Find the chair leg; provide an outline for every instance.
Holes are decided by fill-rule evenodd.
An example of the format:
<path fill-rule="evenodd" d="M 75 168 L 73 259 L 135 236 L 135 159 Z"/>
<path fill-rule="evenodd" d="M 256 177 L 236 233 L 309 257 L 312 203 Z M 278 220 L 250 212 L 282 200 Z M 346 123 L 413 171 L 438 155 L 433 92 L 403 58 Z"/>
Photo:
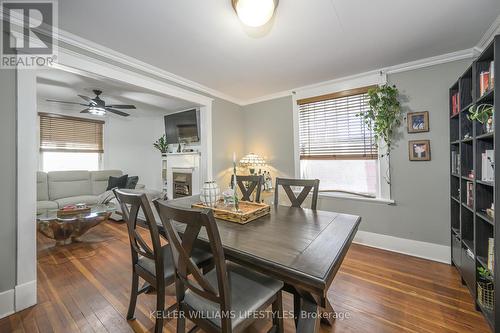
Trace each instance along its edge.
<path fill-rule="evenodd" d="M 134 319 L 134 315 L 135 311 L 137 298 L 138 294 L 138 290 L 139 276 L 134 272 L 132 272 L 132 278 L 131 293 L 129 306 L 127 314 L 127 320 L 131 320 Z"/>
<path fill-rule="evenodd" d="M 165 287 L 164 282 L 159 281 L 157 284 L 156 293 L 157 291 L 157 312 L 158 316 L 156 319 L 155 329 L 155 333 L 162 333 L 163 331 L 163 323 L 165 307 Z"/>
<path fill-rule="evenodd" d="M 295 324 L 297 325 L 301 310 L 301 298 L 299 294 L 295 292 L 293 293 L 294 305 L 294 316 Z"/>
<path fill-rule="evenodd" d="M 273 319 L 273 325 L 276 329 L 275 328 L 275 332 L 280 333 L 284 333 L 283 314 L 282 297 L 282 293 L 283 292 L 279 291 L 276 296 L 277 297 L 275 301 L 274 301 L 272 305 Z"/>
<path fill-rule="evenodd" d="M 184 315 L 183 316 L 182 311 L 180 307 L 178 307 L 177 323 L 176 332 L 177 333 L 185 333 L 186 325 L 186 319 Z"/>

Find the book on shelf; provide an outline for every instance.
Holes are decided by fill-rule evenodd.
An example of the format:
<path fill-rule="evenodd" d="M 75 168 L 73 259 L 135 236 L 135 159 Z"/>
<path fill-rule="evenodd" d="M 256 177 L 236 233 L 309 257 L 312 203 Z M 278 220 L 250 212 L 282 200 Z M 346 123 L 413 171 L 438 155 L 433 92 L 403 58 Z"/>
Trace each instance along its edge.
<path fill-rule="evenodd" d="M 455 115 L 459 113 L 460 109 L 460 104 L 459 93 L 457 92 L 452 95 L 452 115 Z"/>
<path fill-rule="evenodd" d="M 466 188 L 467 188 L 466 197 L 466 205 L 470 207 L 473 207 L 474 205 L 474 195 L 473 186 L 473 182 L 469 181 L 467 181 Z"/>
<path fill-rule="evenodd" d="M 494 61 L 491 61 L 490 64 L 490 69 L 489 67 L 490 73 L 490 85 L 489 83 L 490 88 L 493 88 L 495 83 L 495 78 Z"/>
<path fill-rule="evenodd" d="M 494 150 L 484 150 L 486 151 L 481 154 L 481 180 L 490 182 L 494 181 Z"/>
<path fill-rule="evenodd" d="M 494 238 L 488 238 L 488 249 L 487 268 L 491 271 L 495 270 L 494 269 Z"/>
<path fill-rule="evenodd" d="M 480 72 L 479 79 L 479 96 L 482 96 L 490 90 L 494 85 L 494 79 L 495 81 L 494 72 L 494 60 L 489 63 L 488 69 L 486 69 Z"/>

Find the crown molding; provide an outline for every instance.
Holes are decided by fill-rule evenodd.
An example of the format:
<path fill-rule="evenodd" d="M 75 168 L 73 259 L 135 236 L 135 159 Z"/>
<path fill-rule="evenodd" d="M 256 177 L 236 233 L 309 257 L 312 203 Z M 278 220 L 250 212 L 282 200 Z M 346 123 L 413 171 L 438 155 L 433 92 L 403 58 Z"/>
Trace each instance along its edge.
<path fill-rule="evenodd" d="M 478 43 L 474 48 L 476 55 L 481 53 L 490 43 L 497 34 L 500 34 L 500 15 L 499 15 L 486 31 Z"/>
<path fill-rule="evenodd" d="M 259 97 L 246 100 L 243 100 L 240 105 L 243 106 L 249 105 L 253 104 L 270 100 L 277 99 L 285 97 L 292 96 L 293 92 L 292 90 L 286 90 L 288 91 L 284 91 L 276 93 L 266 95 Z"/>
<path fill-rule="evenodd" d="M 66 31 L 59 29 L 58 30 L 55 37 L 58 41 L 97 55 L 109 60 L 137 69 L 150 75 L 158 77 L 181 85 L 184 87 L 193 89 L 211 96 L 220 98 L 238 105 L 242 105 L 242 101 L 239 99 L 208 87 L 196 82 L 187 79 L 149 64 L 133 57 L 124 54 Z"/>

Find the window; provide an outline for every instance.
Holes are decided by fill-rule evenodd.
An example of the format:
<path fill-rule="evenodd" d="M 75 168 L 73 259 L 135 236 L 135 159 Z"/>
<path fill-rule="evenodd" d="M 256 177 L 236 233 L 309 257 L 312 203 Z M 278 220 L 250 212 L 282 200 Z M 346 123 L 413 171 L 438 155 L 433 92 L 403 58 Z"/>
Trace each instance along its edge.
<path fill-rule="evenodd" d="M 40 142 L 41 162 L 43 171 L 82 170 L 98 170 L 100 167 L 101 155 L 103 152 L 103 121 L 44 113 L 40 113 Z"/>
<path fill-rule="evenodd" d="M 320 179 L 320 190 L 361 193 L 378 196 L 378 152 L 375 143 L 374 135 L 362 118 L 356 115 L 368 111 L 368 97 L 367 92 L 370 87 L 365 87 L 321 96 L 303 99 L 297 101 L 299 113 L 299 138 L 300 170 L 302 178 L 315 178 Z"/>

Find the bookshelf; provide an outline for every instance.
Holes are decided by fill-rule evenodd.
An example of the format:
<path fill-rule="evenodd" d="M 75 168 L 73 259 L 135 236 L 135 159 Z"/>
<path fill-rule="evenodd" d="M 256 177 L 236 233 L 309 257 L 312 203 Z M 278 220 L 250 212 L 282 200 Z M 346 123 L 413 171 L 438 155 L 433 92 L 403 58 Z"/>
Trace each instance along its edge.
<path fill-rule="evenodd" d="M 500 149 L 495 149 L 500 143 L 500 133 L 495 125 L 492 129 L 476 120 L 471 121 L 468 116 L 470 108 L 485 104 L 500 106 L 500 85 L 497 80 L 492 80 L 491 76 L 498 78 L 500 71 L 493 66 L 496 57 L 500 57 L 500 34 L 492 42 L 458 79 L 449 90 L 450 152 L 450 183 L 451 253 L 452 263 L 457 269 L 462 279 L 462 283 L 467 286 L 476 303 L 476 309 L 482 312 L 494 332 L 497 322 L 500 328 L 500 308 L 495 305 L 500 304 L 500 293 L 495 293 L 493 306 L 488 308 L 479 300 L 485 292 L 478 285 L 481 279 L 477 269 L 481 267 L 490 271 L 493 287 L 500 286 L 500 270 L 497 265 L 489 266 L 489 254 L 493 253 L 493 258 L 500 258 L 500 244 L 496 244 L 500 237 L 500 228 L 496 228 L 496 217 L 491 217 L 491 209 L 496 210 L 496 203 L 500 201 L 498 187 L 500 183 L 500 174 L 495 171 L 494 160 L 499 160 Z M 492 118 L 497 118 L 495 112 Z M 493 251 L 490 244 L 494 244 Z"/>

